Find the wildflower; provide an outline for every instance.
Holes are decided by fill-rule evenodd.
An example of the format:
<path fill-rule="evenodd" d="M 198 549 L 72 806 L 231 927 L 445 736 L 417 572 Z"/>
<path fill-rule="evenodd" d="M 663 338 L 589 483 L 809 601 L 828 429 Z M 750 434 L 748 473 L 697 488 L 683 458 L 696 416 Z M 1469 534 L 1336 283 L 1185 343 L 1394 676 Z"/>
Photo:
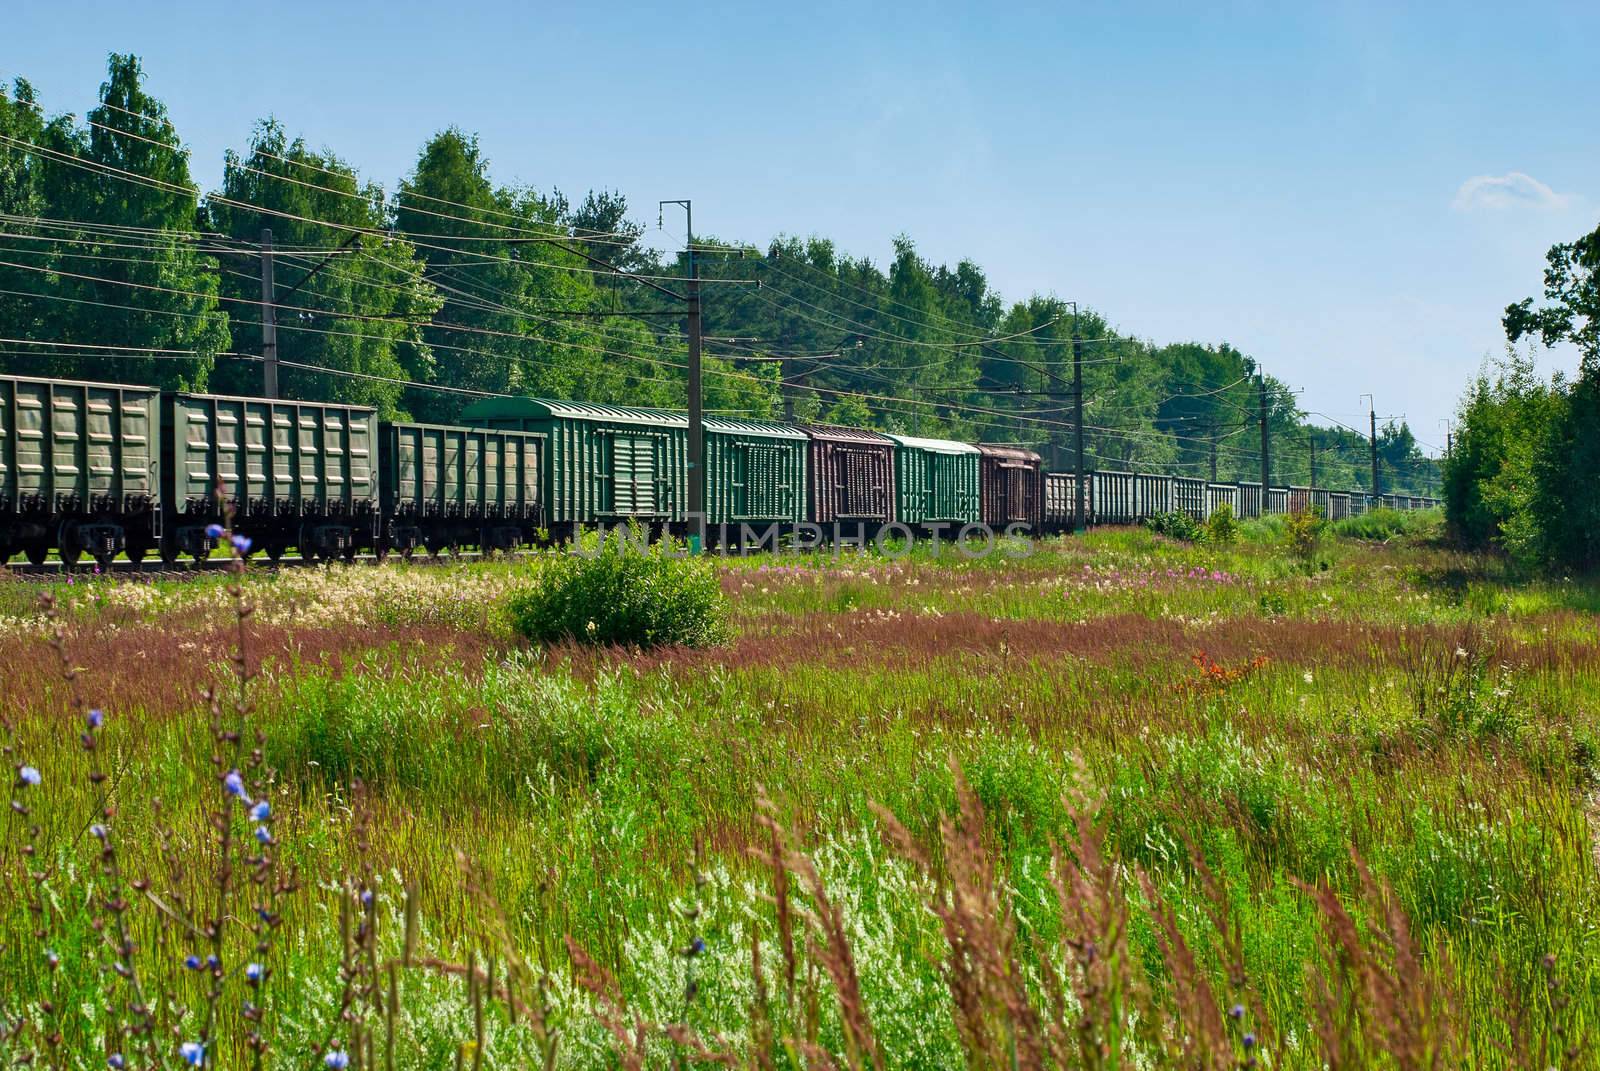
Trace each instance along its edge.
<path fill-rule="evenodd" d="M 41 774 L 36 768 L 30 765 L 23 765 L 18 768 L 18 776 L 20 784 L 26 786 L 36 786 L 40 784 L 41 780 Z"/>
<path fill-rule="evenodd" d="M 249 963 L 245 969 L 245 977 L 248 982 L 253 985 L 259 984 L 263 977 L 264 969 L 262 965 L 258 963 Z"/>
<path fill-rule="evenodd" d="M 53 969 L 59 966 L 59 956 L 52 950 L 47 949 L 45 953 L 45 959 L 48 966 Z"/>
<path fill-rule="evenodd" d="M 90 730 L 97 730 L 103 725 L 103 713 L 100 709 L 96 708 L 89 711 L 86 718 L 87 725 Z"/>
<path fill-rule="evenodd" d="M 106 840 L 108 831 L 104 825 L 100 824 L 95 824 L 90 826 L 88 831 L 94 838 L 103 842 Z"/>
<path fill-rule="evenodd" d="M 1309 670 L 1304 672 L 1303 677 L 1304 682 L 1308 684 L 1312 684 L 1314 680 L 1313 673 Z"/>
<path fill-rule="evenodd" d="M 1229 1013 L 1230 1017 L 1236 1020 L 1242 1018 L 1244 1011 L 1242 1004 L 1235 1004 L 1230 1008 Z"/>
<path fill-rule="evenodd" d="M 264 845 L 272 843 L 272 836 L 270 830 L 264 824 L 256 828 L 254 835 L 258 842 Z"/>
<path fill-rule="evenodd" d="M 202 962 L 197 955 L 188 955 L 184 961 L 184 966 L 191 971 L 197 971 L 202 967 Z"/>
<path fill-rule="evenodd" d="M 187 1064 L 198 1067 L 204 1063 L 205 1057 L 205 1044 L 197 1042 L 190 1041 L 180 1044 L 180 1055 Z"/>
<path fill-rule="evenodd" d="M 271 813 L 271 809 L 269 804 L 265 799 L 256 803 L 252 808 L 249 813 L 250 818 L 254 821 L 263 822 L 270 818 Z"/>
<path fill-rule="evenodd" d="M 365 907 L 371 907 L 374 898 L 371 889 L 363 889 L 360 895 L 360 902 Z"/>
<path fill-rule="evenodd" d="M 125 1061 L 123 1057 L 120 1053 L 111 1053 L 107 1059 L 107 1064 L 111 1071 L 121 1071 L 125 1066 Z"/>
<path fill-rule="evenodd" d="M 1257 1043 L 1257 1037 L 1252 1033 L 1246 1033 L 1243 1038 L 1244 1047 L 1248 1050 L 1253 1048 Z"/>
<path fill-rule="evenodd" d="M 245 795 L 245 788 L 241 774 L 236 770 L 232 770 L 223 778 L 223 788 L 227 794 L 243 799 Z"/>
<path fill-rule="evenodd" d="M 211 523 L 205 529 L 205 535 L 211 539 L 220 539 L 224 533 L 224 529 L 221 524 Z"/>
<path fill-rule="evenodd" d="M 208 968 L 215 969 L 221 965 L 218 957 L 214 954 L 206 956 L 205 964 Z"/>
<path fill-rule="evenodd" d="M 235 534 L 231 540 L 233 547 L 240 553 L 247 553 L 250 549 L 251 545 L 251 541 L 249 537 L 239 534 Z"/>
<path fill-rule="evenodd" d="M 348 1053 L 339 1049 L 335 1049 L 328 1052 L 324 1058 L 324 1064 L 331 1071 L 343 1071 L 348 1065 L 349 1060 Z"/>

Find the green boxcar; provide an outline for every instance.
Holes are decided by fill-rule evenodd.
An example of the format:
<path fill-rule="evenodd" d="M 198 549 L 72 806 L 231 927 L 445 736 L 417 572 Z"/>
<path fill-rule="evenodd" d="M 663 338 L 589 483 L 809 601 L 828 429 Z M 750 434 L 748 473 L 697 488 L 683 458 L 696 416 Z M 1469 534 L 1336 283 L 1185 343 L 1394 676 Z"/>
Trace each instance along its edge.
<path fill-rule="evenodd" d="M 376 410 L 357 406 L 181 393 L 162 395 L 162 485 L 167 529 L 162 546 L 163 556 L 174 561 L 180 552 L 203 556 L 212 548 L 205 527 L 232 517 L 233 528 L 275 560 L 291 544 L 306 558 L 348 556 L 376 546 L 380 508 L 375 452 L 378 431 Z"/>
<path fill-rule="evenodd" d="M 776 524 L 793 525 L 807 519 L 806 489 L 810 439 L 800 428 L 786 424 L 706 417 L 707 517 L 709 525 L 748 526 L 753 530 Z M 741 534 L 736 530 L 728 535 L 732 539 Z"/>
<path fill-rule="evenodd" d="M 484 400 L 467 408 L 462 420 L 478 425 L 542 432 L 547 438 L 546 472 L 547 514 L 552 530 L 565 537 L 582 526 L 633 518 L 680 528 L 687 517 L 687 417 L 683 412 L 598 404 L 521 398 Z M 804 519 L 807 439 L 801 430 L 788 425 L 705 418 L 707 524 L 716 525 L 795 523 Z"/>
<path fill-rule="evenodd" d="M 980 518 L 979 495 L 979 452 L 974 446 L 949 440 L 890 435 L 896 442 L 896 483 L 898 499 L 897 519 L 904 524 L 915 526 L 977 523 Z"/>
<path fill-rule="evenodd" d="M 485 427 L 536 432 L 546 437 L 544 485 L 546 515 L 553 531 L 566 536 L 580 526 L 636 518 L 654 523 L 682 522 L 686 488 L 687 421 L 683 415 L 659 410 L 525 398 L 483 400 L 468 407 L 461 418 L 467 423 Z"/>
<path fill-rule="evenodd" d="M 524 431 L 386 422 L 380 425 L 380 459 L 383 517 L 382 549 L 410 553 L 420 545 L 436 555 L 443 548 L 471 544 L 486 550 L 509 549 L 533 540 L 543 522 L 544 435 Z"/>
<path fill-rule="evenodd" d="M 54 548 L 70 564 L 86 553 L 104 565 L 125 549 L 131 557 L 142 557 L 155 543 L 160 534 L 158 422 L 159 391 L 149 387 L 0 376 L 0 564 L 20 550 L 36 565 Z"/>

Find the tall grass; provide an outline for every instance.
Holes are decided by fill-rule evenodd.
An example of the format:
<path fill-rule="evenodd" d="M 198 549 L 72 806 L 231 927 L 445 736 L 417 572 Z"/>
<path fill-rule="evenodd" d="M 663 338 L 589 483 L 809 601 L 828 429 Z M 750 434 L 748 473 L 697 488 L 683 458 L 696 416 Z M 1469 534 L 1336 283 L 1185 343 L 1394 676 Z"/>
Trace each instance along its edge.
<path fill-rule="evenodd" d="M 458 590 L 510 590 L 523 581 L 514 567 L 394 572 L 407 597 L 356 610 L 342 570 L 290 582 L 240 573 L 136 610 L 104 589 L 58 601 L 38 627 L 0 640 L 13 807 L 0 832 L 0 1057 L 57 1067 L 178 1066 L 203 1045 L 206 1066 L 1256 1066 L 1586 1066 L 1597 1009 L 1595 857 L 1590 815 L 1600 691 L 1593 628 L 1564 604 L 1515 593 L 1490 610 L 1437 594 L 1434 550 L 1339 546 L 1331 573 L 1306 578 L 1273 547 L 1189 548 L 1136 532 L 1104 534 L 1018 562 L 735 563 L 723 576 L 741 631 L 727 651 L 522 650 Z M 286 605 L 315 621 L 347 612 L 346 630 L 284 624 Z M 104 656 L 144 650 L 158 680 Z M 104 691 L 127 699 L 90 717 Z"/>

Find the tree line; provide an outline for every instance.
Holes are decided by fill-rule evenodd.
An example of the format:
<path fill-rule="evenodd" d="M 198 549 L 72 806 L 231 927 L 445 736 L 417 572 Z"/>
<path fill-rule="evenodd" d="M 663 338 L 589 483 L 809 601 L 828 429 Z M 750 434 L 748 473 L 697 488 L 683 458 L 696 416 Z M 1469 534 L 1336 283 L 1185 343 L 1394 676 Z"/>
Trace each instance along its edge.
<path fill-rule="evenodd" d="M 81 118 L 48 114 L 25 79 L 0 90 L 0 336 L 0 372 L 140 382 L 234 394 L 260 390 L 263 231 L 271 229 L 281 394 L 374 406 L 386 416 L 452 421 L 476 391 L 679 408 L 686 405 L 683 284 L 693 256 L 703 295 L 706 411 L 753 418 L 819 420 L 921 434 L 1033 445 L 1058 467 L 1071 464 L 1075 450 L 1074 335 L 1082 352 L 1085 455 L 1089 467 L 1161 469 L 1225 480 L 1260 479 L 1260 413 L 1266 399 L 1273 483 L 1308 483 L 1314 439 L 1317 485 L 1364 490 L 1370 485 L 1369 440 L 1355 428 L 1313 426 L 1286 385 L 1228 343 L 1156 344 L 1119 329 L 1102 314 L 1045 294 L 1008 302 L 973 261 L 933 265 L 902 235 L 887 265 L 847 254 L 825 238 L 780 235 L 761 247 L 709 237 L 669 256 L 648 248 L 623 196 L 600 188 L 572 201 L 558 191 L 495 182 L 478 139 L 452 127 L 427 140 L 406 178 L 387 190 L 333 152 L 313 149 L 274 118 L 256 124 L 245 152 L 226 154 L 220 188 L 203 193 L 193 180 L 182 141 L 133 56 L 112 55 L 97 106 Z M 1384 425 L 1377 439 L 1383 491 L 1431 493 L 1440 474 L 1403 422 Z"/>
<path fill-rule="evenodd" d="M 1524 567 L 1590 570 L 1600 566 L 1600 229 L 1549 249 L 1544 279 L 1546 304 L 1537 308 L 1532 297 L 1508 306 L 1502 319 L 1509 343 L 1504 357 L 1486 365 L 1467 390 L 1459 408 L 1454 450 L 1444 466 L 1447 518 L 1457 537 L 1473 547 L 1499 547 Z M 1542 379 L 1535 366 L 1534 344 L 1549 346 L 1568 341 L 1578 348 L 1581 362 L 1574 378 L 1558 373 Z"/>

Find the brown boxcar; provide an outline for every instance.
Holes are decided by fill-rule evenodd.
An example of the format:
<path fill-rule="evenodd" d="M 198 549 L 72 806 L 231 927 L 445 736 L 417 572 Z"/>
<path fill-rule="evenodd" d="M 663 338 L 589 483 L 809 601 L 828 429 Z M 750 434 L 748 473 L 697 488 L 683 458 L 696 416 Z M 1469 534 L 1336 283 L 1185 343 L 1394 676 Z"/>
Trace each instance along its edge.
<path fill-rule="evenodd" d="M 1026 525 L 1029 532 L 1038 533 L 1043 527 L 1043 489 L 1042 460 L 1038 453 L 1018 446 L 978 444 L 980 467 L 980 515 L 983 522 L 998 533 L 1011 524 Z"/>
<path fill-rule="evenodd" d="M 895 520 L 894 441 L 885 435 L 866 430 L 830 425 L 804 425 L 803 429 L 810 440 L 809 518 L 820 525 L 873 531 Z"/>

